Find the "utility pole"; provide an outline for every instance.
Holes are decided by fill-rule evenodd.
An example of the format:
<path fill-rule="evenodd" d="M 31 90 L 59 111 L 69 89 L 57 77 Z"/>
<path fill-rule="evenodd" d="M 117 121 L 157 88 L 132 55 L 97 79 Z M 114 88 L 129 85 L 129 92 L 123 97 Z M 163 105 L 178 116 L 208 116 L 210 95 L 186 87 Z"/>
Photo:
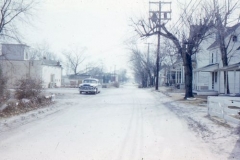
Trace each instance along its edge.
<path fill-rule="evenodd" d="M 168 21 L 171 20 L 171 2 L 164 2 L 158 1 L 160 2 L 149 2 L 149 15 L 150 19 L 153 23 L 155 29 L 157 30 L 158 34 L 157 54 L 156 61 L 156 81 L 155 90 L 158 90 L 159 82 L 159 70 L 160 50 L 160 37 L 161 30 L 162 20 Z"/>

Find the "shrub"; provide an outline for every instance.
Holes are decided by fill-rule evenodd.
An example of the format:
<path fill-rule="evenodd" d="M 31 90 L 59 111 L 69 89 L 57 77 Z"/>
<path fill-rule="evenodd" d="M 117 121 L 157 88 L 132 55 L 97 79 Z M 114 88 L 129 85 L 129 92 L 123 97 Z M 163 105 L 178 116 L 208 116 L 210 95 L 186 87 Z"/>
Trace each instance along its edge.
<path fill-rule="evenodd" d="M 40 95 L 42 91 L 42 81 L 38 79 L 27 78 L 23 78 L 19 80 L 18 80 L 16 84 L 17 88 L 15 93 L 15 97 L 18 99 L 22 99 L 24 98 L 31 99 L 35 99 L 40 96 Z"/>
<path fill-rule="evenodd" d="M 1 67 L 0 69 L 0 105 L 9 98 L 10 94 L 7 90 L 7 78 L 2 74 Z"/>
<path fill-rule="evenodd" d="M 36 79 L 26 78 L 22 78 L 16 82 L 16 86 L 15 97 L 18 99 L 11 99 L 7 101 L 5 100 L 3 109 L 1 110 L 0 111 L 0 117 L 6 117 L 23 113 L 39 108 L 43 107 L 51 103 L 52 103 L 53 97 L 54 96 L 46 96 L 41 92 L 43 91 L 42 87 L 42 83 L 40 80 Z"/>

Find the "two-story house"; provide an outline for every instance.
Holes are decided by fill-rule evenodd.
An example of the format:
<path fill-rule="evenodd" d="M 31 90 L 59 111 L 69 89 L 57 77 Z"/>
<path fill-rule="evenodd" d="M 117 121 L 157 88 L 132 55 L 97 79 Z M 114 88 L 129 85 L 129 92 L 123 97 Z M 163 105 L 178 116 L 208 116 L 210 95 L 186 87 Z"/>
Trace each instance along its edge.
<path fill-rule="evenodd" d="M 194 80 L 193 82 L 196 92 L 204 90 L 211 94 L 207 95 L 216 95 L 226 93 L 226 86 L 224 83 L 224 71 L 228 72 L 228 78 L 230 93 L 240 93 L 240 79 L 239 68 L 238 68 L 240 60 L 240 24 L 238 24 L 228 28 L 225 35 L 225 43 L 227 44 L 228 62 L 229 66 L 223 67 L 219 43 L 218 39 L 217 34 L 213 34 L 203 41 L 201 45 L 201 51 L 196 54 L 197 58 L 197 66 L 194 70 Z M 212 93 L 209 92 L 212 91 Z"/>
<path fill-rule="evenodd" d="M 39 60 L 32 60 L 31 58 L 31 54 L 29 51 L 29 46 L 22 44 L 1 44 L 0 47 L 0 52 L 1 50 L 0 57 L 0 66 L 2 70 L 4 75 L 8 78 L 8 87 L 13 88 L 14 88 L 16 81 L 24 77 L 28 77 L 37 78 L 43 82 L 43 86 L 44 88 L 53 87 L 61 87 L 62 67 L 59 62 L 50 60 L 43 59 Z"/>

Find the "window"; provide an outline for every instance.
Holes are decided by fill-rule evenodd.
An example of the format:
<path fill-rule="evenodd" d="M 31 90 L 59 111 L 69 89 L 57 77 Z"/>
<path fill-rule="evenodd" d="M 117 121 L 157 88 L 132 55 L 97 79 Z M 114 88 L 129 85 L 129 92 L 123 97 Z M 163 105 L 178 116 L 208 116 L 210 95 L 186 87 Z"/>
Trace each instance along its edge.
<path fill-rule="evenodd" d="M 29 58 L 28 52 L 25 52 L 25 60 L 28 60 Z"/>
<path fill-rule="evenodd" d="M 216 56 L 215 61 L 216 59 L 215 63 L 219 62 L 218 61 L 218 59 L 219 55 L 218 52 L 216 52 Z"/>
<path fill-rule="evenodd" d="M 233 35 L 232 40 L 233 42 L 237 42 L 237 36 L 235 35 Z"/>
<path fill-rule="evenodd" d="M 217 81 L 217 72 L 215 72 L 215 79 L 214 77 L 216 83 Z"/>
<path fill-rule="evenodd" d="M 211 61 L 213 64 L 213 60 L 214 58 L 213 59 L 214 56 L 212 52 L 212 61 Z"/>
<path fill-rule="evenodd" d="M 53 75 L 52 73 L 50 78 L 51 82 L 54 82 L 55 77 L 54 73 Z"/>
<path fill-rule="evenodd" d="M 212 89 L 214 89 L 214 72 L 212 72 Z"/>

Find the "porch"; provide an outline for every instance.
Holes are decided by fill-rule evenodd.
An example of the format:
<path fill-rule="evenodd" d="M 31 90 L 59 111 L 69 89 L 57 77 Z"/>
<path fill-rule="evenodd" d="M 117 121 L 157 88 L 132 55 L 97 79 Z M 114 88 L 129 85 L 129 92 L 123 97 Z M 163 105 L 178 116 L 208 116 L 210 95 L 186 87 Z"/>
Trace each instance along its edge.
<path fill-rule="evenodd" d="M 210 64 L 206 66 L 199 68 L 193 70 L 194 75 L 193 78 L 193 93 L 197 94 L 198 95 L 215 96 L 219 94 L 219 93 L 216 87 L 217 80 L 215 76 L 214 71 L 218 69 L 219 68 L 219 64 L 217 63 L 213 63 L 215 64 Z M 211 84 L 210 82 L 211 80 Z"/>
<path fill-rule="evenodd" d="M 227 94 L 227 85 L 225 84 L 224 83 L 224 79 L 223 74 L 221 79 L 220 75 L 221 76 L 219 73 L 219 86 L 220 90 L 221 83 L 223 83 L 223 91 L 225 92 L 220 92 L 219 91 L 220 95 L 235 96 L 239 96 L 240 94 L 240 62 L 233 64 L 220 68 L 216 71 L 220 72 L 218 73 L 222 72 L 226 72 L 228 77 L 227 80 L 228 84 L 229 84 L 230 94 Z"/>

